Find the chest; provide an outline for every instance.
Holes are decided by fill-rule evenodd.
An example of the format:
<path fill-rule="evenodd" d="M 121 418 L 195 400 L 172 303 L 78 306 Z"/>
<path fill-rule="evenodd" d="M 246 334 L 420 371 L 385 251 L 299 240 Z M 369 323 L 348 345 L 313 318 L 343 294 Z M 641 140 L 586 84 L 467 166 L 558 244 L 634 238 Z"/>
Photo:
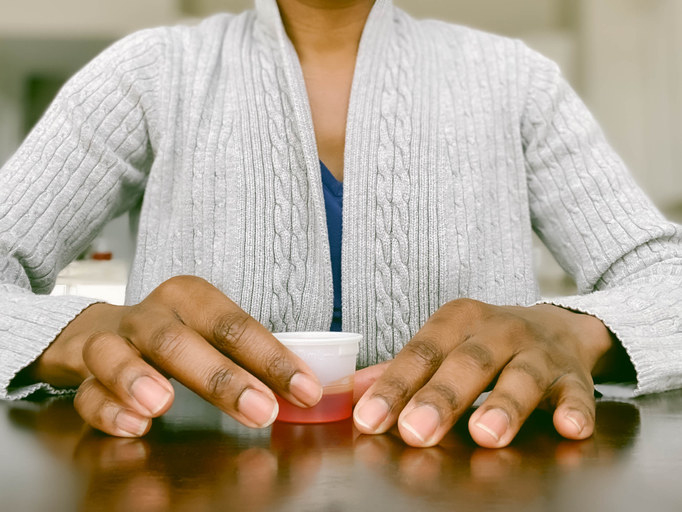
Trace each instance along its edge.
<path fill-rule="evenodd" d="M 145 198 L 145 209 L 164 210 L 162 229 L 190 242 L 177 253 L 168 252 L 168 267 L 217 280 L 239 303 L 250 304 L 256 290 L 275 290 L 282 302 L 272 318 L 296 318 L 310 303 L 303 304 L 306 286 L 314 287 L 329 270 L 327 236 L 318 157 L 344 182 L 343 267 L 349 297 L 357 297 L 360 289 L 368 293 L 356 310 L 371 311 L 379 296 L 396 315 L 406 314 L 406 304 L 428 303 L 411 322 L 416 326 L 446 299 L 464 296 L 517 304 L 531 281 L 530 224 L 515 88 L 504 86 L 503 75 L 489 77 L 487 68 L 476 74 L 457 67 L 458 60 L 440 62 L 396 45 L 387 49 L 386 63 L 358 60 L 355 79 L 353 67 L 316 68 L 287 66 L 256 45 L 249 57 L 217 62 L 212 81 L 186 81 L 186 87 L 169 88 L 170 119 L 183 119 L 165 128 Z M 504 286 L 506 276 L 515 276 L 519 286 Z M 283 290 L 301 295 L 294 302 Z M 385 318 L 379 323 L 391 326 L 395 319 Z M 149 247 L 165 247 L 161 238 Z M 490 297 L 490 293 L 507 293 L 511 296 Z M 159 232 L 158 222 L 147 233 Z"/>
<path fill-rule="evenodd" d="M 343 180 L 346 126 L 354 68 L 354 61 L 340 61 L 339 65 L 333 67 L 321 65 L 308 65 L 302 67 L 308 100 L 310 107 L 319 157 L 339 181 Z"/>

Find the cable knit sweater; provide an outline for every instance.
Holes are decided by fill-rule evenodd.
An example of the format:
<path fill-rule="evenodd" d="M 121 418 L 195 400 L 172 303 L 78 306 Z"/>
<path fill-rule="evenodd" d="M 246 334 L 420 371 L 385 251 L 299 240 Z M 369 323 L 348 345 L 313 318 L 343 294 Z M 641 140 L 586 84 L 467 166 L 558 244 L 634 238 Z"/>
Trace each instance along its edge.
<path fill-rule="evenodd" d="M 362 35 L 350 100 L 345 151 L 342 273 L 344 329 L 365 335 L 358 364 L 367 365 L 393 356 L 441 304 L 462 296 L 498 304 L 530 305 L 540 300 L 532 259 L 532 230 L 536 232 L 578 284 L 580 295 L 552 302 L 597 316 L 618 336 L 637 368 L 639 393 L 682 386 L 682 235 L 679 226 L 666 221 L 637 187 L 579 99 L 564 82 L 554 64 L 515 41 L 440 22 L 414 20 L 385 0 L 377 0 Z M 320 170 L 307 95 L 297 55 L 284 30 L 275 0 L 257 0 L 255 12 L 211 17 L 197 26 L 146 30 L 127 37 L 104 52 L 67 84 L 41 121 L 0 173 L 0 397 L 21 398 L 43 385 L 12 387 L 12 377 L 41 353 L 72 318 L 93 301 L 85 298 L 48 296 L 59 270 L 80 253 L 109 219 L 130 209 L 138 220 L 137 249 L 127 291 L 128 303 L 138 302 L 163 281 L 177 274 L 194 274 L 209 280 L 271 330 L 327 330 L 331 322 L 333 292 Z"/>

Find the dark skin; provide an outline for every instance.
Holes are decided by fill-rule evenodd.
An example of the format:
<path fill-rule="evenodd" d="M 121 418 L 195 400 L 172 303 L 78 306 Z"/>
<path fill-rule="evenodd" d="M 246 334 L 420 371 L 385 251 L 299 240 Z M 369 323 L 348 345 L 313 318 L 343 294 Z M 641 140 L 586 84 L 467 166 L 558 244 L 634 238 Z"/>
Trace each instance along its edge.
<path fill-rule="evenodd" d="M 33 377 L 60 386 L 79 386 L 75 401 L 76 408 L 88 424 L 110 434 L 129 437 L 141 436 L 149 430 L 152 418 L 160 416 L 170 408 L 173 400 L 173 390 L 167 377 L 173 377 L 222 410 L 249 427 L 262 427 L 272 424 L 277 413 L 277 405 L 273 391 L 300 406 L 312 406 L 322 397 L 318 379 L 301 360 L 278 342 L 271 333 L 210 284 L 200 278 L 182 276 L 168 279 L 138 305 L 126 306 L 96 304 L 88 308 L 71 322 L 32 367 Z"/>
<path fill-rule="evenodd" d="M 404 441 L 415 448 L 436 445 L 480 393 L 495 382 L 491 395 L 471 416 L 468 429 L 476 443 L 487 448 L 503 447 L 510 443 L 529 414 L 539 406 L 551 409 L 556 432 L 569 439 L 585 439 L 593 433 L 595 417 L 593 376 L 617 366 L 612 357 L 621 350 L 608 329 L 596 318 L 549 305 L 527 307 L 493 306 L 464 298 L 444 304 L 393 360 L 359 371 L 356 376 L 355 425 L 365 434 L 383 433 L 396 424 Z M 214 287 L 199 278 L 183 276 L 164 282 L 141 303 L 133 306 L 92 305 L 72 321 L 26 373 L 30 378 L 62 386 L 79 386 L 74 406 L 88 424 L 112 435 L 134 437 L 146 434 L 154 418 L 169 410 L 174 396 L 168 377 L 176 379 L 219 408 L 250 427 L 270 426 L 278 411 L 273 391 L 299 406 L 312 406 L 322 397 L 319 382 L 302 360 L 278 343 L 267 330 Z M 278 0 L 285 26 L 299 56 L 308 93 L 320 158 L 338 179 L 342 179 L 346 118 L 355 61 L 362 31 L 374 1 L 370 0 Z"/>

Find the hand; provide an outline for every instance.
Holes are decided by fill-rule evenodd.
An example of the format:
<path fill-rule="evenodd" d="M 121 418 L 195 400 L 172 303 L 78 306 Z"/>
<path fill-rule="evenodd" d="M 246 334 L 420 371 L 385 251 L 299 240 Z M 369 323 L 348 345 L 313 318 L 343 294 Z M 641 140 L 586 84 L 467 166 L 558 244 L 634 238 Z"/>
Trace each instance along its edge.
<path fill-rule="evenodd" d="M 591 372 L 613 349 L 615 343 L 610 333 L 599 319 L 550 305 L 538 305 L 530 307 L 495 306 L 461 298 L 446 304 L 435 313 L 389 365 L 371 367 L 358 373 L 358 389 L 368 387 L 358 402 L 354 414 L 354 421 L 360 431 L 367 434 L 384 433 L 397 422 L 400 435 L 407 444 L 417 447 L 432 446 L 439 443 L 457 420 L 493 381 L 495 386 L 485 401 L 470 417 L 469 430 L 475 442 L 484 447 L 503 447 L 511 442 L 530 413 L 540 405 L 553 410 L 553 423 L 559 434 L 570 439 L 583 439 L 592 435 L 595 418 L 595 405 Z"/>
<path fill-rule="evenodd" d="M 279 409 L 273 391 L 294 404 L 304 407 L 315 405 L 321 397 L 322 389 L 316 377 L 303 361 L 278 342 L 267 329 L 247 314 L 217 289 L 199 277 L 181 276 L 172 278 L 159 286 L 140 304 L 133 306 L 92 305 L 74 319 L 30 369 L 32 378 L 60 386 L 80 384 L 75 400 L 76 408 L 85 421 L 96 428 L 113 435 L 129 437 L 141 436 L 149 430 L 152 418 L 160 416 L 170 408 L 175 393 L 167 377 L 172 377 L 248 427 L 266 427 L 274 421 Z"/>

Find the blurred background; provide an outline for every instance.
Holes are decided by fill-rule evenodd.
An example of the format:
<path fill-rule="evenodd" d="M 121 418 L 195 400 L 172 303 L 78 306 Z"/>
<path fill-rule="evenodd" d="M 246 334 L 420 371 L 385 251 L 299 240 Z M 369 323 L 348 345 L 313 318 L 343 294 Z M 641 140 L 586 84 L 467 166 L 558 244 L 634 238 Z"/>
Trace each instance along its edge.
<path fill-rule="evenodd" d="M 567 78 L 586 102 L 639 183 L 669 218 L 682 222 L 682 0 L 394 0 L 395 4 L 419 18 L 439 18 L 522 39 L 531 46 L 558 62 Z M 137 29 L 159 25 L 194 22 L 199 18 L 221 11 L 239 12 L 252 6 L 252 0 L 24 0 L 19 2 L 4 0 L 0 20 L 0 165 L 9 157 L 39 117 L 65 80 L 110 43 Z M 134 247 L 124 217 L 109 225 L 99 242 L 101 250 L 114 252 L 114 258 L 123 262 L 123 271 L 132 258 Z M 539 247 L 536 256 L 545 294 L 561 293 L 570 286 L 559 269 Z"/>

